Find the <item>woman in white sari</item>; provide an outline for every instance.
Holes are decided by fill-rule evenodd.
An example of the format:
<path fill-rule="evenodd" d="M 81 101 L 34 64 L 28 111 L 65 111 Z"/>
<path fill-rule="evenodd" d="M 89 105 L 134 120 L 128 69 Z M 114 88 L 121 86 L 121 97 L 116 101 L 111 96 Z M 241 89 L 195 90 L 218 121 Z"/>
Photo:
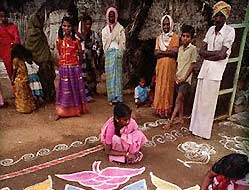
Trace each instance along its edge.
<path fill-rule="evenodd" d="M 116 8 L 112 7 L 111 7 L 107 9 L 106 14 L 107 25 L 103 28 L 102 33 L 102 40 L 105 57 L 105 67 L 106 79 L 107 91 L 108 101 L 111 105 L 114 103 L 121 102 L 123 101 L 122 92 L 122 59 L 123 53 L 125 49 L 125 41 L 126 43 L 125 31 L 122 25 L 117 21 L 118 15 Z"/>

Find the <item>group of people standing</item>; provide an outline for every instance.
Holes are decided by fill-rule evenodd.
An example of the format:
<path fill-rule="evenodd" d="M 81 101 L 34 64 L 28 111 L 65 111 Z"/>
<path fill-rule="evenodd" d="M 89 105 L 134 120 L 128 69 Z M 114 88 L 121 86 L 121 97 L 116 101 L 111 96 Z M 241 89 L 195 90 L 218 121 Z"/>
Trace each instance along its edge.
<path fill-rule="evenodd" d="M 40 106 L 47 102 L 53 102 L 55 98 L 55 91 L 54 82 L 55 76 L 54 67 L 51 56 L 46 36 L 43 31 L 44 15 L 42 10 L 44 7 L 40 8 L 37 12 L 32 15 L 28 21 L 25 36 L 24 45 L 21 45 L 20 38 L 17 26 L 8 19 L 8 12 L 2 5 L 0 8 L 0 46 L 1 50 L 0 57 L 3 61 L 8 74 L 8 76 L 11 81 L 13 88 L 13 92 L 15 99 L 16 111 L 23 113 L 31 113 L 35 108 Z M 2 99 L 2 106 L 7 102 Z M 1 89 L 0 90 L 0 97 L 2 97 Z"/>
<path fill-rule="evenodd" d="M 107 8 L 106 16 L 107 24 L 102 31 L 102 39 L 101 41 L 96 32 L 90 30 L 92 22 L 91 17 L 83 17 L 83 25 L 81 21 L 76 31 L 71 18 L 72 17 L 66 16 L 62 19 L 62 24 L 58 34 L 59 38 L 56 43 L 59 54 L 59 86 L 57 91 L 56 108 L 56 120 L 61 117 L 78 116 L 82 113 L 87 112 L 88 110 L 87 102 L 91 100 L 92 94 L 96 93 L 97 80 L 101 71 L 101 67 L 99 57 L 102 46 L 105 57 L 105 71 L 108 100 L 110 104 L 121 102 L 123 101 L 122 94 L 122 57 L 125 46 L 125 34 L 123 26 L 121 26 L 117 20 L 118 16 L 117 10 L 113 7 Z M 82 65 L 83 67 L 83 74 L 82 71 Z"/>
<path fill-rule="evenodd" d="M 124 27 L 118 21 L 118 12 L 113 6 L 106 10 L 106 25 L 102 31 L 102 40 L 97 33 L 91 30 L 92 20 L 90 16 L 84 17 L 83 21 L 76 24 L 70 16 L 63 17 L 56 42 L 59 55 L 59 81 L 56 99 L 56 120 L 62 117 L 78 116 L 88 111 L 88 103 L 96 91 L 96 87 L 101 70 L 99 58 L 103 47 L 105 61 L 105 70 L 108 101 L 111 105 L 115 104 L 112 117 L 107 120 L 101 130 L 101 141 L 104 145 L 106 153 L 111 161 L 126 163 L 137 163 L 143 158 L 141 148 L 147 141 L 146 136 L 140 131 L 136 122 L 131 116 L 131 109 L 123 103 L 122 90 L 122 61 L 126 40 Z M 180 39 L 173 31 L 174 23 L 170 15 L 164 15 L 161 20 L 161 33 L 156 39 L 156 45 L 154 53 L 157 60 L 155 80 L 155 92 L 153 100 L 148 98 L 149 89 L 145 86 L 145 80 L 141 78 L 138 86 L 135 90 L 135 103 L 139 106 L 147 102 L 153 102 L 155 114 L 162 118 L 170 118 L 168 124 L 163 127 L 167 129 L 174 123 L 183 123 L 184 104 L 189 92 L 192 74 L 197 58 L 197 48 L 191 42 L 194 36 L 195 31 L 193 27 L 189 25 L 182 26 Z M 51 60 L 46 38 L 42 30 L 43 14 L 36 14 L 31 17 L 28 27 L 28 34 L 36 38 L 29 38 L 25 43 L 25 47 L 21 45 L 17 27 L 13 24 L 7 22 L 7 10 L 0 8 L 0 55 L 4 62 L 8 75 L 12 82 L 15 96 L 16 110 L 23 113 L 31 113 L 35 108 L 35 102 L 44 100 L 53 99 L 54 93 L 51 78 L 45 76 L 53 73 L 44 73 L 54 70 Z M 235 30 L 226 24 L 231 8 L 227 3 L 220 1 L 213 6 L 213 17 L 215 25 L 209 28 L 204 40 L 204 44 L 199 53 L 204 59 L 198 79 L 190 126 L 191 133 L 209 140 L 211 132 L 221 79 L 227 63 L 235 36 Z M 231 185 L 238 187 L 242 184 L 247 186 L 242 179 L 248 174 L 248 156 L 236 154 L 225 157 L 215 164 L 205 177 L 202 186 L 202 190 L 207 190 L 211 184 L 213 190 L 225 190 Z M 2 95 L 0 90 L 0 107 L 3 103 Z M 177 94 L 174 106 L 174 90 Z M 237 168 L 233 163 L 239 164 Z M 226 179 L 232 176 L 234 179 Z M 178 113 L 179 118 L 175 119 Z"/>
<path fill-rule="evenodd" d="M 173 23 L 172 19 L 168 14 L 161 19 L 162 33 L 157 38 L 155 52 L 155 56 L 157 57 L 155 95 L 153 106 L 154 104 L 157 116 L 171 118 L 168 124 L 163 127 L 168 129 L 172 123 L 183 123 L 184 105 L 185 99 L 188 97 L 191 80 L 191 76 L 197 57 L 197 51 L 195 46 L 191 44 L 194 33 L 193 27 L 186 25 L 182 27 L 181 36 L 181 44 L 179 48 L 179 40 L 177 35 L 172 32 Z M 191 134 L 207 139 L 211 139 L 211 133 L 216 107 L 219 92 L 220 84 L 229 56 L 231 52 L 231 48 L 235 38 L 235 29 L 227 25 L 226 21 L 230 13 L 231 7 L 230 5 L 223 1 L 218 1 L 213 7 L 213 12 L 214 26 L 210 27 L 205 37 L 203 46 L 199 52 L 200 56 L 204 59 L 198 78 L 191 118 L 190 128 Z M 177 93 L 174 109 L 173 111 L 173 103 L 174 87 Z M 179 118 L 175 120 L 176 114 L 179 114 Z"/>
<path fill-rule="evenodd" d="M 155 113 L 161 117 L 171 116 L 169 123 L 163 127 L 167 128 L 175 122 L 176 115 L 179 114 L 179 119 L 176 121 L 182 123 L 184 110 L 184 102 L 188 94 L 191 81 L 191 75 L 197 59 L 197 48 L 191 42 L 195 32 L 193 27 L 188 25 L 184 25 L 181 30 L 180 45 L 178 36 L 172 32 L 173 24 L 172 18 L 167 14 L 161 19 L 162 33 L 156 38 L 155 56 L 157 57 L 155 95 L 153 105 L 155 109 Z M 198 79 L 191 119 L 190 128 L 191 133 L 206 139 L 211 138 L 211 133 L 221 79 L 230 55 L 233 42 L 235 38 L 235 30 L 230 26 L 226 25 L 226 20 L 230 13 L 231 8 L 229 4 L 220 1 L 213 6 L 213 17 L 215 25 L 209 28 L 204 40 L 204 44 L 199 53 L 204 59 Z M 138 128 L 136 122 L 131 116 L 131 109 L 126 105 L 122 103 L 118 103 L 114 108 L 112 117 L 108 119 L 102 128 L 100 137 L 110 161 L 122 163 L 137 163 L 142 159 L 143 155 L 140 148 L 147 142 L 147 138 Z M 245 190 L 249 188 L 248 176 L 249 176 L 249 160 L 247 155 L 235 153 L 225 156 L 215 163 L 212 167 L 206 174 L 201 185 L 201 190 Z M 139 84 L 135 90 L 135 103 L 139 106 L 147 102 L 149 89 L 145 86 L 145 80 L 141 78 Z M 175 89 L 177 93 L 174 107 L 173 105 L 173 93 Z"/>
<path fill-rule="evenodd" d="M 8 76 L 11 81 L 15 98 L 16 110 L 22 113 L 31 113 L 35 108 L 35 100 L 37 103 L 43 101 L 43 94 L 42 89 L 39 78 L 37 74 L 38 70 L 38 66 L 32 61 L 32 55 L 30 51 L 25 48 L 20 43 L 20 39 L 18 29 L 14 24 L 8 21 L 7 12 L 2 6 L 0 9 L 0 22 L 1 20 L 0 29 L 0 43 L 1 51 L 0 55 L 5 65 L 7 72 Z M 5 105 L 2 97 L 2 98 L 1 105 Z M 0 98 L 2 96 L 0 90 Z"/>
<path fill-rule="evenodd" d="M 191 43 L 195 33 L 194 27 L 187 25 L 183 25 L 181 29 L 181 37 L 173 32 L 173 19 L 168 15 L 164 15 L 161 20 L 161 33 L 156 39 L 156 45 L 154 54 L 157 59 L 155 74 L 155 90 L 153 104 L 155 110 L 155 114 L 161 118 L 169 118 L 169 122 L 162 128 L 167 129 L 173 124 L 179 123 L 183 125 L 184 121 L 185 103 L 190 94 L 192 76 L 197 58 L 197 47 Z M 235 29 L 227 25 L 226 21 L 230 14 L 231 6 L 223 1 L 218 1 L 213 8 L 213 12 L 214 26 L 210 27 L 205 37 L 203 46 L 199 52 L 200 56 L 204 59 L 198 78 L 191 118 L 190 129 L 193 135 L 196 135 L 206 139 L 210 139 L 219 91 L 221 81 L 229 56 L 231 52 L 231 48 L 235 38 Z M 143 79 L 140 79 L 140 83 L 135 90 L 135 101 L 138 106 L 143 102 L 147 101 L 148 88 L 144 84 Z M 174 93 L 176 98 L 174 102 Z M 179 117 L 176 119 L 177 114 Z"/>
<path fill-rule="evenodd" d="M 161 20 L 161 27 L 162 31 L 156 40 L 156 45 L 154 53 L 157 59 L 155 83 L 155 93 L 153 102 L 153 106 L 156 114 L 160 117 L 165 117 L 170 118 L 168 123 L 162 127 L 167 129 L 174 123 L 183 123 L 183 119 L 185 104 L 185 100 L 189 93 L 192 73 L 197 59 L 197 48 L 191 42 L 194 36 L 195 32 L 194 28 L 189 25 L 183 25 L 181 29 L 181 35 L 180 39 L 173 31 L 173 19 L 168 15 L 164 15 Z M 220 84 L 231 50 L 232 45 L 235 38 L 235 30 L 230 26 L 226 25 L 226 20 L 230 14 L 231 6 L 223 1 L 218 1 L 213 8 L 213 12 L 214 26 L 210 27 L 205 37 L 203 46 L 200 50 L 200 54 L 204 59 L 198 78 L 197 88 L 196 90 L 190 126 L 190 130 L 193 134 L 201 137 L 205 139 L 210 139 Z M 127 162 L 134 162 L 141 159 L 142 155 L 139 151 L 141 147 L 147 140 L 143 133 L 137 130 L 136 123 L 131 117 L 131 112 L 130 108 L 123 104 L 116 104 L 113 115 L 104 125 L 101 130 L 101 141 L 105 146 L 105 150 L 109 157 L 110 161 Z M 149 90 L 145 84 L 145 80 L 141 78 L 139 84 L 135 89 L 135 102 L 137 106 L 145 104 L 148 99 Z M 175 103 L 173 106 L 174 90 L 177 93 Z M 106 54 L 113 52 L 111 48 Z M 203 186 L 203 190 L 206 190 L 207 186 Z M 113 16 L 109 12 L 109 18 Z M 179 118 L 175 119 L 178 113 Z M 108 100 L 113 101 L 113 99 Z"/>
<path fill-rule="evenodd" d="M 56 119 L 63 117 L 79 116 L 80 114 L 88 111 L 88 102 L 92 100 L 92 96 L 96 91 L 96 87 L 101 70 L 100 55 L 103 49 L 105 60 L 104 70 L 106 78 L 107 96 L 108 102 L 112 105 L 123 101 L 122 92 L 122 59 L 125 48 L 126 39 L 124 27 L 118 21 L 118 13 L 116 8 L 111 7 L 106 10 L 106 25 L 102 30 L 102 40 L 97 33 L 91 30 L 92 20 L 89 16 L 83 18 L 83 21 L 75 24 L 71 16 L 64 16 L 58 34 L 58 38 L 56 43 L 59 54 L 59 82 L 56 99 Z M 153 103 L 155 114 L 162 118 L 170 118 L 169 123 L 163 127 L 167 129 L 174 123 L 183 123 L 185 101 L 190 91 L 191 77 L 197 57 L 197 48 L 191 43 L 195 32 L 193 26 L 183 24 L 180 37 L 173 32 L 174 24 L 171 15 L 164 15 L 161 20 L 161 33 L 156 39 L 156 45 L 154 53 L 157 60 L 155 72 L 155 90 L 154 97 L 149 101 Z M 205 59 L 198 77 L 198 81 L 192 113 L 190 128 L 193 134 L 208 139 L 211 137 L 211 132 L 216 106 L 220 83 L 231 49 L 235 36 L 234 29 L 226 24 L 231 8 L 227 3 L 220 1 L 213 6 L 214 13 L 213 17 L 215 25 L 209 29 L 204 40 L 205 45 L 200 49 L 200 55 Z M 46 88 L 48 81 L 45 71 L 50 71 L 54 72 L 50 63 L 50 54 L 45 51 L 38 50 L 38 46 L 44 47 L 47 44 L 42 44 L 41 40 L 47 42 L 44 33 L 41 32 L 42 14 L 36 14 L 31 17 L 28 27 L 28 34 L 36 36 L 36 39 L 27 38 L 24 45 L 28 49 L 35 49 L 32 53 L 34 61 L 40 66 L 39 73 L 41 76 L 41 86 Z M 148 89 L 142 80 L 139 85 L 135 90 L 135 101 L 137 105 L 142 105 L 143 101 L 148 101 L 147 97 Z M 1 42 L 11 38 L 14 42 L 8 42 L 8 51 L 10 51 L 12 43 L 19 43 L 18 32 L 14 25 L 8 24 L 8 27 L 13 27 L 15 32 L 6 32 L 9 36 L 0 36 L 5 39 L 0 41 Z M 18 68 L 8 56 L 2 56 L 9 75 L 13 80 L 12 67 Z M 47 92 L 51 95 L 54 92 L 44 89 L 45 101 Z M 176 100 L 174 105 L 174 92 L 176 92 Z M 27 61 L 25 57 L 22 57 L 23 62 Z M 3 30 L 3 22 L 0 29 Z M 1 15 L 6 12 L 0 11 Z M 43 56 L 43 61 L 39 60 Z M 16 96 L 20 95 L 16 92 Z M 178 119 L 175 118 L 179 115 Z"/>
<path fill-rule="evenodd" d="M 102 49 L 104 50 L 105 58 L 105 69 L 107 85 L 108 102 L 113 103 L 122 102 L 122 57 L 125 46 L 125 35 L 124 28 L 117 22 L 118 16 L 117 10 L 113 7 L 109 7 L 106 14 L 107 24 L 103 30 L 101 40 L 97 33 L 91 30 L 92 21 L 91 17 L 87 16 L 76 26 L 71 16 L 64 16 L 61 26 L 58 32 L 58 39 L 56 43 L 59 54 L 59 84 L 56 99 L 56 119 L 61 117 L 78 116 L 82 113 L 87 111 L 88 107 L 86 103 L 92 100 L 92 96 L 96 93 L 96 87 L 102 71 L 101 59 Z M 12 50 L 13 44 L 19 44 L 18 48 L 22 48 L 19 52 L 24 56 L 17 56 L 23 61 L 22 66 L 27 61 L 23 51 L 30 50 L 33 57 L 33 61 L 39 65 L 39 72 L 40 82 L 43 88 L 43 95 L 46 101 L 51 101 L 55 98 L 54 83 L 55 76 L 54 69 L 46 37 L 42 30 L 44 21 L 44 15 L 41 8 L 34 14 L 30 18 L 28 23 L 27 32 L 24 44 L 25 48 L 20 46 L 20 40 L 17 27 L 12 23 L 7 22 L 7 12 L 4 8 L 1 11 L 3 23 L 1 23 L 1 27 L 8 36 L 0 35 L 5 43 L 0 47 L 6 47 L 1 56 L 7 69 L 8 74 L 10 79 L 14 82 L 12 75 L 13 61 L 10 57 Z M 30 109 L 20 111 L 18 108 L 17 111 L 24 113 L 31 113 L 34 109 L 33 104 Z M 22 104 L 27 104 L 26 98 L 22 97 Z M 27 72 L 21 74 L 28 76 L 26 65 L 23 69 Z M 19 93 L 14 95 L 17 100 L 16 95 L 20 97 Z M 16 104 L 17 108 L 20 102 L 20 100 Z M 3 103 L 2 93 L 0 98 Z M 11 31 L 13 26 L 15 31 Z M 53 75 L 52 78 L 48 76 Z M 27 91 L 23 90 L 23 93 Z"/>

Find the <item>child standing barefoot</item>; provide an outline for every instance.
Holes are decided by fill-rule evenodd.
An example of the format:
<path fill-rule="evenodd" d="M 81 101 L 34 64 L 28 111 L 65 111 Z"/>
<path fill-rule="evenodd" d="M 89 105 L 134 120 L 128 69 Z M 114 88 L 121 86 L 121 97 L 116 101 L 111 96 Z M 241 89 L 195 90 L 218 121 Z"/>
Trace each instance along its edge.
<path fill-rule="evenodd" d="M 182 44 L 179 49 L 178 54 L 177 63 L 178 61 L 176 76 L 176 88 L 177 96 L 173 113 L 170 120 L 169 119 L 169 123 L 162 127 L 165 129 L 169 129 L 172 124 L 176 124 L 178 123 L 183 124 L 184 122 L 184 117 L 183 119 L 184 111 L 184 103 L 186 98 L 190 91 L 190 87 L 192 74 L 197 57 L 197 51 L 196 46 L 192 45 L 191 42 L 195 32 L 193 27 L 189 25 L 183 25 L 182 30 L 181 40 Z M 176 121 L 175 118 L 179 113 L 179 117 Z"/>
<path fill-rule="evenodd" d="M 81 116 L 79 115 L 87 111 L 87 103 L 84 88 L 84 82 L 82 76 L 82 70 L 80 65 L 82 57 L 81 58 L 82 52 L 80 41 L 76 39 L 74 31 L 72 27 L 72 21 L 70 17 L 64 17 L 62 20 L 62 25 L 60 29 L 58 34 L 59 38 L 56 43 L 60 58 L 59 59 L 59 84 L 57 92 L 56 105 L 56 121 L 61 117 Z"/>
<path fill-rule="evenodd" d="M 25 64 L 25 57 L 24 57 L 26 49 L 21 45 L 20 46 L 19 44 L 14 46 L 11 52 L 11 57 L 13 68 L 12 82 L 14 90 L 15 100 L 16 110 L 21 113 L 31 113 L 35 108 L 34 100 L 32 94 L 31 90 L 29 86 L 29 83 L 27 70 Z"/>
<path fill-rule="evenodd" d="M 40 79 L 38 73 L 39 67 L 32 59 L 32 53 L 28 50 L 27 49 L 25 56 L 25 64 L 27 69 L 29 81 L 29 85 L 32 91 L 33 96 L 37 107 L 40 107 L 38 106 L 44 103 L 43 96 L 44 98 L 44 96 L 41 83 L 40 84 Z"/>

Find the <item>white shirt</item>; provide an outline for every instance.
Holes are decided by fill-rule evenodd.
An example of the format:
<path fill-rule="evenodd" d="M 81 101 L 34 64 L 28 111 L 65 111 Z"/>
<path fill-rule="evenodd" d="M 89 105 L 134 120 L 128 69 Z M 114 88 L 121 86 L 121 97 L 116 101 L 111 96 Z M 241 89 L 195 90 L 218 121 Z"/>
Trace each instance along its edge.
<path fill-rule="evenodd" d="M 204 60 L 200 72 L 198 76 L 198 78 L 203 78 L 211 80 L 218 80 L 218 81 L 222 80 L 222 77 L 228 61 L 228 58 L 231 52 L 231 48 L 235 38 L 235 29 L 225 23 L 223 27 L 221 29 L 216 35 L 215 32 L 215 26 L 210 27 L 203 41 L 207 43 L 207 49 L 208 51 L 212 51 L 221 50 L 223 46 L 227 47 L 228 48 L 227 52 L 227 56 L 226 59 L 215 61 Z"/>
<path fill-rule="evenodd" d="M 29 63 L 25 61 L 25 64 L 27 69 L 28 75 L 35 74 L 37 74 L 39 70 L 39 66 L 33 61 L 32 60 L 32 64 L 29 64 Z"/>
<path fill-rule="evenodd" d="M 125 35 L 125 31 L 122 25 L 117 22 L 115 26 L 111 32 L 110 29 L 109 25 L 106 25 L 102 30 L 102 40 L 104 52 L 106 53 L 107 50 L 111 48 L 119 49 L 122 53 L 125 49 L 126 38 Z"/>
<path fill-rule="evenodd" d="M 118 49 L 119 49 L 119 46 L 117 42 L 116 41 L 112 41 L 108 49 L 113 49 L 111 48 Z"/>

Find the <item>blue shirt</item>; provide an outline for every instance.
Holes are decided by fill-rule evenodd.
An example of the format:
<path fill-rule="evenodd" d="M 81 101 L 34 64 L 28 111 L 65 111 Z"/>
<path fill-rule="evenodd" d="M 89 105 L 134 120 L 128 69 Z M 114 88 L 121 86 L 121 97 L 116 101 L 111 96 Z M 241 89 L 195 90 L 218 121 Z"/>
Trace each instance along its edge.
<path fill-rule="evenodd" d="M 148 96 L 149 89 L 148 87 L 144 87 L 144 88 L 139 85 L 135 88 L 135 95 L 134 93 L 135 103 L 137 98 L 140 102 L 143 102 L 147 100 Z"/>

